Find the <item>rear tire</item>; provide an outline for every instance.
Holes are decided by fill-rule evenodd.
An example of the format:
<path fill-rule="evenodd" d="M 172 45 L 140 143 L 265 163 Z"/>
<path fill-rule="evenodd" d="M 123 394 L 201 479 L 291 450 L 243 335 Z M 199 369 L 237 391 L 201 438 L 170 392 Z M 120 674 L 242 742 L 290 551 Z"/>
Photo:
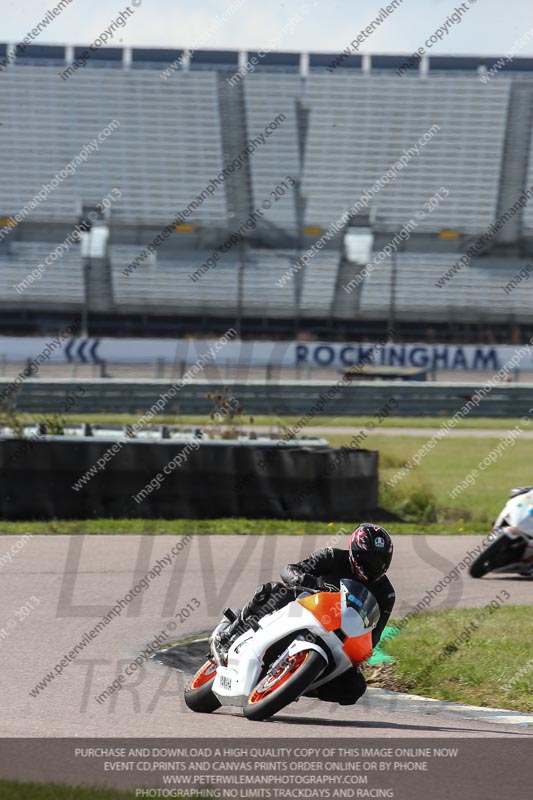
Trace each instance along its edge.
<path fill-rule="evenodd" d="M 198 713 L 211 713 L 219 708 L 221 704 L 217 697 L 213 693 L 212 688 L 216 675 L 216 664 L 212 661 L 207 661 L 197 672 L 193 678 L 187 684 L 184 691 L 184 696 L 185 702 L 189 709 Z"/>
<path fill-rule="evenodd" d="M 471 565 L 469 569 L 470 576 L 474 578 L 480 578 L 493 570 L 514 562 L 519 561 L 525 549 L 525 542 L 518 540 L 512 541 L 506 536 L 501 536 L 490 544 L 483 553 L 478 556 Z"/>
<path fill-rule="evenodd" d="M 272 716 L 299 697 L 313 682 L 325 668 L 327 664 L 323 656 L 314 650 L 304 650 L 289 658 L 283 671 L 278 675 L 280 667 L 272 674 L 270 668 L 260 680 L 245 702 L 243 708 L 244 715 L 251 720 L 260 721 Z"/>

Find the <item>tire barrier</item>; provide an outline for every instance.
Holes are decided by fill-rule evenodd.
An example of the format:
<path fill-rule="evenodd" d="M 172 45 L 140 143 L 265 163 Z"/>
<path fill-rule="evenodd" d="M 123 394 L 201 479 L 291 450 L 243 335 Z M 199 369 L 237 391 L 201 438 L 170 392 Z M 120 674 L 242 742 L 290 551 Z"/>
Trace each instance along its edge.
<path fill-rule="evenodd" d="M 246 517 L 327 521 L 338 520 L 353 521 L 376 509 L 378 502 L 378 453 L 373 451 L 339 448 L 274 445 L 240 446 L 238 442 L 201 443 L 194 449 L 187 445 L 164 440 L 158 443 L 128 441 L 119 446 L 96 440 L 75 440 L 66 438 L 50 440 L 0 439 L 0 517 L 7 520 L 99 518 L 103 517 L 190 518 Z"/>

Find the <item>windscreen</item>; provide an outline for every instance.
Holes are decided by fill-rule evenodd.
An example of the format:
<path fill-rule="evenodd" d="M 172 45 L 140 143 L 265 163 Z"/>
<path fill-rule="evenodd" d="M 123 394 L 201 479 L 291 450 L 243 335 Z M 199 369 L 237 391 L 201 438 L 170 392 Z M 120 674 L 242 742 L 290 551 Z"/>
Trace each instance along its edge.
<path fill-rule="evenodd" d="M 374 628 L 378 621 L 380 616 L 379 606 L 374 596 L 364 585 L 357 581 L 349 579 L 343 579 L 341 582 L 342 586 L 346 589 L 345 600 L 347 606 L 355 609 L 363 621 L 365 628 Z"/>

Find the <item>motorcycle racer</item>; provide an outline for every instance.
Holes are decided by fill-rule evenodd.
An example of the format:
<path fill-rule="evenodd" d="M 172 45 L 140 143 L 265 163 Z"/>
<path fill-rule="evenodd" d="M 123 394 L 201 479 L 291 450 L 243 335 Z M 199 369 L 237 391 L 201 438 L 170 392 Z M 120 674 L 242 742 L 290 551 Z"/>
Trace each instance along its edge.
<path fill-rule="evenodd" d="M 367 586 L 376 599 L 380 609 L 380 619 L 372 634 L 372 645 L 377 645 L 393 609 L 395 600 L 395 593 L 392 585 L 386 574 L 392 560 L 393 546 L 389 533 L 383 528 L 374 524 L 364 523 L 356 528 L 351 535 L 347 550 L 329 547 L 317 551 L 301 561 L 284 567 L 281 572 L 282 582 L 268 582 L 258 587 L 235 621 L 219 635 L 215 646 L 221 652 L 227 652 L 233 641 L 248 629 L 257 627 L 257 621 L 267 614 L 282 608 L 290 602 L 301 592 L 307 590 L 338 591 L 341 579 L 354 578 Z M 361 672 L 355 667 L 350 671 L 322 686 L 314 695 L 321 699 L 345 705 L 356 703 L 366 690 L 366 683 Z"/>

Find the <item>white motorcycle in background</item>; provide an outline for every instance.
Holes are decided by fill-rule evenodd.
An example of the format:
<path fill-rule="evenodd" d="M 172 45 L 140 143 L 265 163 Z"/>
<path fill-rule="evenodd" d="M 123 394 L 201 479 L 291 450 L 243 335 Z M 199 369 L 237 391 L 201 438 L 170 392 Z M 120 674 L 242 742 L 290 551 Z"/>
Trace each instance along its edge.
<path fill-rule="evenodd" d="M 533 487 L 520 487 L 512 490 L 510 498 L 495 522 L 493 533 L 496 537 L 476 559 L 471 565 L 469 571 L 472 577 L 479 578 L 490 572 L 503 573 L 516 573 L 526 576 L 533 576 Z"/>
<path fill-rule="evenodd" d="M 378 622 L 380 613 L 377 601 L 365 586 L 352 579 L 342 579 L 339 591 L 304 593 L 283 608 L 265 616 L 255 624 L 255 630 L 248 630 L 238 637 L 228 650 L 227 655 L 219 653 L 216 646 L 217 634 L 236 617 L 230 609 L 225 611 L 226 618 L 215 629 L 210 638 L 211 655 L 187 685 L 184 694 L 186 704 L 194 712 L 211 713 L 223 705 L 240 706 L 248 720 L 263 720 L 273 715 L 305 693 L 312 692 L 356 665 L 362 664 L 372 655 L 372 633 Z"/>

